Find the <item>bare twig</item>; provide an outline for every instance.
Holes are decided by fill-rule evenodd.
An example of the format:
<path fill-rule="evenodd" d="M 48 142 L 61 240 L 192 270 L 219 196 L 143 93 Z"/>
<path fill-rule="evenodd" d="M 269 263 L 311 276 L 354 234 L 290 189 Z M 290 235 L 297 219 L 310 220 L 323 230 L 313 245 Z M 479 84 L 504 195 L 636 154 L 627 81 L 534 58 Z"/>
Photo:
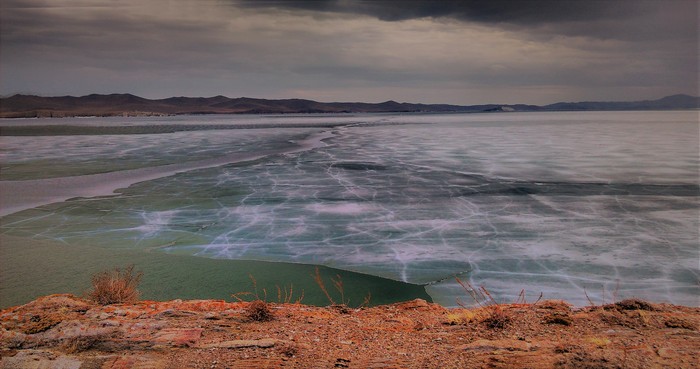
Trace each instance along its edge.
<path fill-rule="evenodd" d="M 362 305 L 359 306 L 361 307 L 368 307 L 370 303 L 371 299 L 371 292 L 367 292 L 369 293 L 364 297 Z"/>
<path fill-rule="evenodd" d="M 233 294 L 230 296 L 240 302 L 244 302 L 247 301 L 240 296 L 247 296 L 254 295 L 250 292 L 240 292 Z"/>
<path fill-rule="evenodd" d="M 344 295 L 344 288 L 342 279 L 340 275 L 336 273 L 336 279 L 331 278 L 331 280 L 335 288 L 340 294 L 340 298 L 341 304 L 346 305 L 348 305 L 349 301 L 350 300 L 346 301 Z"/>
<path fill-rule="evenodd" d="M 484 286 L 481 286 L 480 288 L 483 292 L 484 295 L 488 297 L 489 300 L 492 305 L 499 305 L 499 303 L 495 300 Z"/>
<path fill-rule="evenodd" d="M 591 307 L 596 306 L 594 302 L 591 299 L 587 293 L 585 286 L 584 289 L 583 287 L 584 293 Z"/>
<path fill-rule="evenodd" d="M 336 305 L 335 301 L 330 295 L 320 274 L 319 268 L 317 266 L 315 269 L 315 273 L 313 276 L 314 280 L 316 283 L 320 288 L 331 304 L 332 305 Z"/>
<path fill-rule="evenodd" d="M 481 292 L 472 286 L 469 281 L 462 281 L 459 277 L 455 277 L 455 279 L 466 292 L 471 296 L 474 301 L 479 307 L 483 307 L 482 301 L 486 299 Z M 467 307 L 458 299 L 457 303 L 463 307 Z"/>
<path fill-rule="evenodd" d="M 541 292 L 538 298 L 533 304 L 534 305 L 536 305 L 543 297 L 543 292 Z"/>

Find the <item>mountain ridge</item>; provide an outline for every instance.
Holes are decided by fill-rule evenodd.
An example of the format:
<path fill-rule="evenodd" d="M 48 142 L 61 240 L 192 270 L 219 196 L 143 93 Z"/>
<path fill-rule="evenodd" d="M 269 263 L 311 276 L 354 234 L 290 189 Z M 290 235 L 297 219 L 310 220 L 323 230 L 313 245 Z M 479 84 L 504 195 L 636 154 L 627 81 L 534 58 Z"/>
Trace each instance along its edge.
<path fill-rule="evenodd" d="M 514 104 L 486 104 L 472 105 L 401 103 L 391 100 L 379 103 L 353 102 L 321 102 L 305 99 L 265 99 L 245 97 L 231 98 L 220 95 L 209 97 L 172 97 L 161 99 L 147 99 L 129 93 L 117 94 L 92 94 L 78 97 L 72 96 L 60 96 L 48 97 L 18 94 L 0 99 L 0 118 L 58 117 L 81 116 L 133 116 L 211 114 L 293 114 L 316 113 L 397 113 L 420 112 L 439 113 L 518 112 L 547 111 L 612 111 L 635 110 L 669 110 L 700 109 L 700 97 L 681 94 L 667 96 L 656 100 L 560 102 L 546 105 Z"/>

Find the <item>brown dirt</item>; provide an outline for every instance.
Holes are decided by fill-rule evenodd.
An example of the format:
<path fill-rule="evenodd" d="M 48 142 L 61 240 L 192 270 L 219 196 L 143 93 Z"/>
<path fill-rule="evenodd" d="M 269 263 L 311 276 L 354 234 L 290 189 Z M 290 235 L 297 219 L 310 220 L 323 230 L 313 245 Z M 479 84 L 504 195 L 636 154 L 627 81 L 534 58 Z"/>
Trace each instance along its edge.
<path fill-rule="evenodd" d="M 546 301 L 536 304 L 517 304 L 490 306 L 476 309 L 448 309 L 419 300 L 370 308 L 353 309 L 342 306 L 316 307 L 297 304 L 266 304 L 272 319 L 259 321 L 253 313 L 264 307 L 245 302 L 233 303 L 209 300 L 156 302 L 144 301 L 135 303 L 100 306 L 70 295 L 51 295 L 22 306 L 0 310 L 0 368 L 46 367 L 65 368 L 271 368 L 698 368 L 697 352 L 700 348 L 700 309 L 630 300 L 604 306 L 575 309 L 561 301 Z"/>

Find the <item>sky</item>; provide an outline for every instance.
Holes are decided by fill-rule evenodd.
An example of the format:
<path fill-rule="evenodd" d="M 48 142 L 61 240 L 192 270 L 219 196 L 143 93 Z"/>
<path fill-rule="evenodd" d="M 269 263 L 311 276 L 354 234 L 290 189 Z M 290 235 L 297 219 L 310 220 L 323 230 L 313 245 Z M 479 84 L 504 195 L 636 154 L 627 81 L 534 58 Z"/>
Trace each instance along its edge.
<path fill-rule="evenodd" d="M 445 103 L 457 104 L 508 103 L 546 104 L 562 101 L 623 101 L 653 99 L 679 93 L 698 95 L 698 0 L 489 0 L 398 1 L 340 0 L 295 1 L 237 0 L 1 0 L 0 5 L 0 95 L 7 96 L 18 93 L 54 96 L 100 93 L 130 93 L 150 99 L 176 96 L 212 96 L 310 99 L 315 101 Z"/>

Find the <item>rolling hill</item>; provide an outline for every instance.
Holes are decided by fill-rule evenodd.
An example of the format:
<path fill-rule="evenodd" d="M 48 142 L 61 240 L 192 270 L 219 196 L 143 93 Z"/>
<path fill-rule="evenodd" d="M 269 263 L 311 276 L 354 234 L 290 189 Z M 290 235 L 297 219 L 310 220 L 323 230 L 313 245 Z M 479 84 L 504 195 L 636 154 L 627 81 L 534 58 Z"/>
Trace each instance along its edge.
<path fill-rule="evenodd" d="M 681 95 L 668 96 L 660 99 L 628 102 L 561 102 L 543 106 L 520 104 L 493 104 L 471 105 L 426 104 L 400 103 L 393 100 L 380 103 L 346 102 L 332 102 L 328 103 L 302 99 L 282 99 L 274 100 L 243 97 L 231 98 L 223 96 L 206 97 L 173 97 L 162 99 L 147 99 L 130 94 L 110 94 L 106 95 L 94 94 L 78 97 L 70 96 L 48 97 L 18 94 L 5 98 L 0 98 L 0 117 L 5 118 L 90 116 L 133 116 L 211 114 L 293 114 L 316 113 L 381 113 L 404 112 L 496 112 L 553 111 L 592 111 L 700 109 L 700 97 Z"/>

